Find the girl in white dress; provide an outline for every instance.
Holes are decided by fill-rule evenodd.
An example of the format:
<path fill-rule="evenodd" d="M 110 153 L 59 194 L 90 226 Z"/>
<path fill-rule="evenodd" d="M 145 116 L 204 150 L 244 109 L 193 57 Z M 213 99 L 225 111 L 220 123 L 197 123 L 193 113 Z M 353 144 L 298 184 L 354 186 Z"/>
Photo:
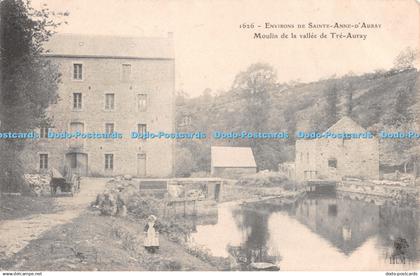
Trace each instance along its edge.
<path fill-rule="evenodd" d="M 144 245 L 147 251 L 151 253 L 155 253 L 159 248 L 159 228 L 157 223 L 156 222 L 157 218 L 153 215 L 148 216 L 148 221 L 144 229 L 145 236 Z"/>

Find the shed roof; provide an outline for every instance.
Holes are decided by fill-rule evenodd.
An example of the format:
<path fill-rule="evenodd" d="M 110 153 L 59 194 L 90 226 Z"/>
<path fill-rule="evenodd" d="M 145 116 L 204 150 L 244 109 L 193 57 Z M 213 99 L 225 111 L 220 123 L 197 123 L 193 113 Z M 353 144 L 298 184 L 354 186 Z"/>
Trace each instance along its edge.
<path fill-rule="evenodd" d="M 253 154 L 252 149 L 248 147 L 232 147 L 212 146 L 211 149 L 211 161 L 212 167 L 229 167 L 233 168 L 244 167 L 257 167 Z"/>
<path fill-rule="evenodd" d="M 173 42 L 171 37 L 129 37 L 117 36 L 95 35 L 63 34 L 56 34 L 51 37 L 49 41 L 44 44 L 44 49 L 48 51 L 45 56 L 61 56 L 84 57 L 102 57 L 125 58 L 165 59 L 174 59 Z"/>

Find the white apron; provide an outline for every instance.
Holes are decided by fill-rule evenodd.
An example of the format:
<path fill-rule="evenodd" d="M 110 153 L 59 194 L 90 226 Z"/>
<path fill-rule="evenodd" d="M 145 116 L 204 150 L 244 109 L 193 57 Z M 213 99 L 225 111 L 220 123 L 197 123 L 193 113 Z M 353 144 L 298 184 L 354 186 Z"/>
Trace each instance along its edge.
<path fill-rule="evenodd" d="M 154 223 L 150 223 L 149 221 L 148 226 L 148 228 L 145 239 L 144 244 L 145 247 L 158 246 L 159 246 L 159 233 L 155 230 L 154 225 Z"/>

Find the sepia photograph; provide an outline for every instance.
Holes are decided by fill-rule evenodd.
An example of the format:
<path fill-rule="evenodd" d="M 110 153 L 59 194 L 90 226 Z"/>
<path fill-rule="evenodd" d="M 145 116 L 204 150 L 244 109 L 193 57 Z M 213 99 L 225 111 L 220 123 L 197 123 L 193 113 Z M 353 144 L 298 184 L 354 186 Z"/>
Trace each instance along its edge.
<path fill-rule="evenodd" d="M 414 0 L 82 0 L 0 0 L 0 276 L 78 274 L 175 272 L 264 271 L 304 275 L 327 272 L 395 276 L 417 276 L 420 270 L 420 55 L 420 2 Z"/>

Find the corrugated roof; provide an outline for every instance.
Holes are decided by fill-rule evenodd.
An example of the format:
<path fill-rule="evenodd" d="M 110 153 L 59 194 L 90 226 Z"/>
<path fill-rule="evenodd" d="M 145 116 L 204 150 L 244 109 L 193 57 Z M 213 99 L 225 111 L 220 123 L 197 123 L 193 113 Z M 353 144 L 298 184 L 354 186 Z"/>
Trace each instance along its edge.
<path fill-rule="evenodd" d="M 256 163 L 253 154 L 252 149 L 248 147 L 228 147 L 212 146 L 211 149 L 211 161 L 212 167 L 256 167 Z"/>
<path fill-rule="evenodd" d="M 94 35 L 62 34 L 56 34 L 49 39 L 49 41 L 44 44 L 44 48 L 48 51 L 47 56 L 64 56 L 87 57 L 103 57 L 128 58 L 168 59 L 174 59 L 174 54 L 173 39 L 169 37 L 164 38 L 152 37 L 122 37 L 116 36 Z"/>

